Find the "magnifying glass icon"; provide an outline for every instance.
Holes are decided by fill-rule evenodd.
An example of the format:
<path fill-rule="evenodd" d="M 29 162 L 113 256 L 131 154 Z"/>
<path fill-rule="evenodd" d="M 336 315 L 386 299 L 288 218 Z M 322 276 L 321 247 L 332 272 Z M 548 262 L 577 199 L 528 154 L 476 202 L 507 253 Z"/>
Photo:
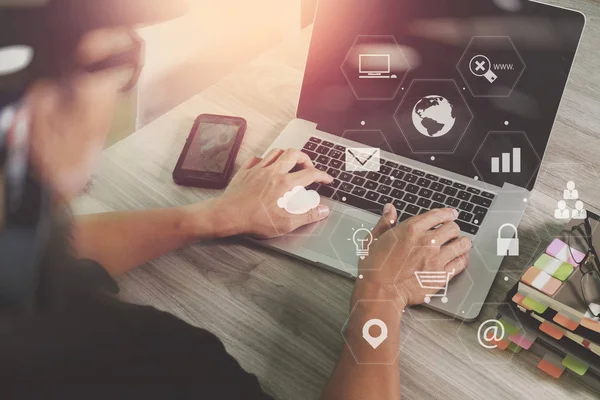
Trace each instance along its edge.
<path fill-rule="evenodd" d="M 491 63 L 488 57 L 480 54 L 473 57 L 469 63 L 469 67 L 472 74 L 478 77 L 485 77 L 492 84 L 498 77 L 491 69 Z"/>

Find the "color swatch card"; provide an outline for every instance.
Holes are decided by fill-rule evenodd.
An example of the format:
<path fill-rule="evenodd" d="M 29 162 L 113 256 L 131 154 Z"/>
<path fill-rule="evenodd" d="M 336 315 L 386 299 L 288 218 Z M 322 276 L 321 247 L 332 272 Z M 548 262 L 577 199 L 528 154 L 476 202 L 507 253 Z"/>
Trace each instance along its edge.
<path fill-rule="evenodd" d="M 577 249 L 570 247 L 563 241 L 559 239 L 554 239 L 550 244 L 546 250 L 547 254 L 557 259 L 568 263 L 575 267 L 579 266 L 579 262 L 583 261 L 585 254 Z"/>
<path fill-rule="evenodd" d="M 560 260 L 551 256 L 547 254 L 543 254 L 535 261 L 534 266 L 540 269 L 558 279 L 564 282 L 571 274 L 574 269 L 573 265 L 565 261 Z"/>
<path fill-rule="evenodd" d="M 549 296 L 553 296 L 562 285 L 561 281 L 553 277 L 549 274 L 538 268 L 532 265 L 525 273 L 521 278 L 521 281 L 530 286 L 536 289 Z"/>

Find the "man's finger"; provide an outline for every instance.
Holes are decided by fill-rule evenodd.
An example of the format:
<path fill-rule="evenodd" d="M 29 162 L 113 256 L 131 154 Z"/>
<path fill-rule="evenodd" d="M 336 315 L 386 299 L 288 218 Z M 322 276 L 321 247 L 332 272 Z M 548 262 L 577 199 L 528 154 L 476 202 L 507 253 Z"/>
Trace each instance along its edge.
<path fill-rule="evenodd" d="M 383 210 L 383 214 L 374 228 L 373 227 L 372 233 L 375 238 L 379 237 L 388 230 L 396 224 L 397 220 L 397 211 L 393 204 L 389 203 L 384 206 Z"/>
<path fill-rule="evenodd" d="M 259 164 L 262 160 L 263 159 L 253 156 L 244 162 L 244 163 L 241 167 L 241 169 L 250 169 Z"/>
<path fill-rule="evenodd" d="M 442 264 L 445 265 L 455 259 L 465 254 L 468 254 L 472 247 L 472 241 L 467 237 L 460 237 L 447 245 L 442 247 L 438 256 Z"/>
<path fill-rule="evenodd" d="M 284 152 L 284 150 L 275 148 L 270 150 L 259 164 L 260 167 L 267 167 L 274 163 Z"/>
<path fill-rule="evenodd" d="M 441 226 L 434 230 L 433 229 L 429 235 L 427 235 L 429 240 L 429 238 L 436 241 L 434 243 L 441 246 L 451 240 L 457 238 L 460 234 L 460 227 L 454 222 L 450 221 L 442 224 Z"/>
<path fill-rule="evenodd" d="M 320 221 L 326 218 L 330 215 L 330 208 L 325 205 L 321 204 L 316 208 L 312 209 L 308 212 L 304 214 L 298 216 L 295 220 L 296 224 L 295 229 L 308 224 Z"/>
<path fill-rule="evenodd" d="M 312 161 L 310 159 L 308 155 L 296 149 L 287 149 L 281 155 L 274 164 L 274 166 L 279 173 L 286 173 L 290 171 L 297 165 L 303 168 L 309 168 L 313 167 Z"/>
<path fill-rule="evenodd" d="M 456 220 L 458 216 L 458 211 L 454 209 L 448 208 L 442 209 L 435 209 L 420 215 L 416 216 L 412 218 L 412 222 L 416 227 L 418 232 L 425 232 L 433 228 L 438 225 L 448 222 Z"/>
<path fill-rule="evenodd" d="M 453 275 L 450 277 L 452 278 L 460 273 L 467 267 L 469 260 L 469 253 L 460 256 L 454 259 L 445 266 L 444 269 L 446 272 L 450 273 L 454 271 Z"/>
<path fill-rule="evenodd" d="M 323 183 L 328 184 L 332 182 L 334 178 L 328 174 L 315 168 L 307 168 L 300 171 L 291 173 L 290 175 L 290 179 L 294 186 L 301 186 L 305 187 L 315 182 Z"/>

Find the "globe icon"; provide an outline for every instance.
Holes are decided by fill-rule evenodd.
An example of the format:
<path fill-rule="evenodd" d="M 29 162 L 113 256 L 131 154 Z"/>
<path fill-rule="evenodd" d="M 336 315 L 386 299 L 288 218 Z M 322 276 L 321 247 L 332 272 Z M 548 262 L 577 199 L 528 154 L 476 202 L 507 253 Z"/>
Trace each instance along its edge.
<path fill-rule="evenodd" d="M 412 120 L 415 127 L 422 135 L 429 137 L 441 137 L 448 133 L 453 127 L 456 120 L 453 111 L 453 105 L 444 97 L 437 95 L 429 95 L 420 99 L 415 105 L 412 112 Z"/>

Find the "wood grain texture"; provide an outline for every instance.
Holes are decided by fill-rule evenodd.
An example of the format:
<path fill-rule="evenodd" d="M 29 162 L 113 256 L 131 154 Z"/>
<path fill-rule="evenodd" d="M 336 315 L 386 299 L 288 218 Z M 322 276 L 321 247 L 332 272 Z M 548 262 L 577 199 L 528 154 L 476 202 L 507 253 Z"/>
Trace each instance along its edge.
<path fill-rule="evenodd" d="M 325 384 L 343 344 L 340 332 L 348 315 L 351 281 L 233 237 L 227 240 L 198 243 L 155 260 L 120 279 L 123 300 L 154 306 L 172 313 L 194 325 L 212 331 L 223 340 L 228 350 L 249 371 L 258 375 L 267 391 L 280 399 L 316 399 Z M 201 112 L 243 116 L 248 122 L 248 132 L 238 158 L 238 165 L 251 155 L 259 155 L 294 116 L 311 32 L 308 28 L 297 37 L 237 71 L 131 136 L 106 150 L 91 191 L 74 202 L 75 213 L 85 213 L 182 205 L 220 195 L 218 191 L 180 188 L 173 184 L 171 174 L 194 118 Z M 476 341 L 477 322 L 469 324 L 447 319 L 423 307 L 406 311 L 402 329 L 403 339 L 399 362 L 401 368 L 404 399 L 504 399 L 508 398 L 593 399 L 599 396 L 570 376 L 555 380 L 537 370 L 538 357 L 524 351 L 511 358 L 506 352 L 482 353 Z M 551 218 L 555 203 L 567 180 L 576 177 L 577 187 L 591 210 L 600 211 L 600 168 L 600 4 L 592 0 L 552 2 L 580 10 L 587 14 L 587 26 L 533 195 L 521 226 L 521 257 L 505 261 L 489 296 L 479 321 L 495 316 L 496 307 L 543 242 L 558 233 L 559 227 Z"/>

